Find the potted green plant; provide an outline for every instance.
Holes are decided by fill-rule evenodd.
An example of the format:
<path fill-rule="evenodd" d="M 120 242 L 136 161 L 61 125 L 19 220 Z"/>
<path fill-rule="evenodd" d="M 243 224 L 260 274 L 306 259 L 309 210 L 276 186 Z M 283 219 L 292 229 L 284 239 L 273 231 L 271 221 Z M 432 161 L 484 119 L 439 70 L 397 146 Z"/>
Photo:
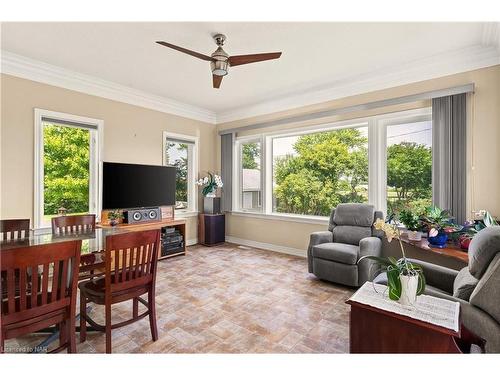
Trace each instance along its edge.
<path fill-rule="evenodd" d="M 448 240 L 449 234 L 459 231 L 463 228 L 457 225 L 452 222 L 453 218 L 450 214 L 448 210 L 443 210 L 436 206 L 430 206 L 426 208 L 425 213 L 420 216 L 420 221 L 427 230 L 428 232 L 428 240 L 431 247 L 444 248 Z"/>
<path fill-rule="evenodd" d="M 401 240 L 401 230 L 394 224 L 389 224 L 378 218 L 374 224 L 374 228 L 384 232 L 389 242 L 396 238 L 399 242 L 400 247 L 403 257 L 398 260 L 392 257 L 385 258 L 374 256 L 364 256 L 359 259 L 358 263 L 366 259 L 370 259 L 376 261 L 380 265 L 383 272 L 386 272 L 387 276 L 388 295 L 391 300 L 395 300 L 404 305 L 411 305 L 416 301 L 416 297 L 424 292 L 426 283 L 422 268 L 418 265 L 411 263 L 406 257 L 403 244 Z"/>
<path fill-rule="evenodd" d="M 211 214 L 220 213 L 220 197 L 216 196 L 217 189 L 223 187 L 223 184 L 221 176 L 208 172 L 208 176 L 201 178 L 195 182 L 196 185 L 203 186 L 202 193 L 204 197 L 204 212 Z"/>
<path fill-rule="evenodd" d="M 122 220 L 123 215 L 121 211 L 119 210 L 113 210 L 108 213 L 108 220 L 110 225 L 112 226 L 116 226 L 118 223 L 121 218 Z"/>
<path fill-rule="evenodd" d="M 411 241 L 420 241 L 422 237 L 422 226 L 419 215 L 415 213 L 408 209 L 409 210 L 401 210 L 398 215 L 399 221 L 406 227 L 408 239 Z"/>

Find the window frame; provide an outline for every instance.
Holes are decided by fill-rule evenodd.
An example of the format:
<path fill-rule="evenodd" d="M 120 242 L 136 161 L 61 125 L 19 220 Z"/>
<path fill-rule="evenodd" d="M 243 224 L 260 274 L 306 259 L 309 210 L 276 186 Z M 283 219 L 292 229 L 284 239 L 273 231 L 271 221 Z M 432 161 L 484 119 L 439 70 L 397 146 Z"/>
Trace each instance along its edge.
<path fill-rule="evenodd" d="M 265 148 L 263 135 L 253 135 L 249 136 L 239 137 L 235 140 L 235 146 L 233 155 L 235 155 L 235 163 L 236 172 L 235 176 L 239 177 L 233 180 L 233 204 L 237 204 L 233 207 L 238 207 L 238 211 L 248 213 L 252 213 L 256 214 L 263 213 L 264 211 L 266 197 L 265 188 L 266 185 L 264 179 L 264 164 L 265 160 L 264 151 Z M 261 204 L 260 209 L 256 210 L 250 209 L 244 209 L 242 205 L 243 201 L 242 192 L 243 179 L 242 166 L 242 145 L 250 143 L 255 143 L 260 142 L 260 188 L 261 195 L 260 200 Z"/>
<path fill-rule="evenodd" d="M 409 122 L 427 121 L 432 120 L 432 107 L 426 107 L 395 112 L 310 126 L 298 127 L 291 129 L 273 131 L 236 137 L 234 142 L 233 155 L 237 155 L 233 160 L 233 175 L 238 177 L 234 179 L 233 188 L 233 214 L 238 215 L 244 215 L 290 221 L 305 222 L 324 222 L 328 220 L 328 216 L 315 216 L 273 212 L 273 139 L 279 138 L 352 128 L 366 127 L 368 140 L 368 203 L 373 205 L 385 215 L 387 211 L 386 191 L 387 187 L 387 140 L 386 136 L 387 126 Z M 255 211 L 242 209 L 240 188 L 242 176 L 241 169 L 241 144 L 259 140 L 261 143 L 261 178 L 263 207 L 261 211 Z"/>
<path fill-rule="evenodd" d="M 103 132 L 104 120 L 36 108 L 34 110 L 34 186 L 34 230 L 41 230 L 50 228 L 50 223 L 43 222 L 44 202 L 44 133 L 43 129 L 44 123 L 43 118 L 49 118 L 69 123 L 62 126 L 88 129 L 90 132 L 90 148 L 89 173 L 91 177 L 89 184 L 89 213 L 96 214 L 96 221 L 100 222 L 102 207 L 102 164 Z M 97 129 L 89 129 L 84 125 L 95 127 Z"/>
<path fill-rule="evenodd" d="M 188 200 L 188 209 L 183 209 L 175 210 L 175 215 L 181 217 L 193 216 L 198 213 L 198 190 L 195 181 L 197 179 L 199 172 L 199 137 L 165 131 L 162 132 L 162 165 L 166 166 L 171 164 L 167 164 L 167 154 L 166 150 L 167 140 L 170 139 L 180 141 L 185 141 L 193 144 L 192 148 L 188 148 L 188 174 L 187 178 L 188 186 L 188 192 L 187 196 Z M 190 149 L 191 153 L 191 158 L 190 155 Z"/>

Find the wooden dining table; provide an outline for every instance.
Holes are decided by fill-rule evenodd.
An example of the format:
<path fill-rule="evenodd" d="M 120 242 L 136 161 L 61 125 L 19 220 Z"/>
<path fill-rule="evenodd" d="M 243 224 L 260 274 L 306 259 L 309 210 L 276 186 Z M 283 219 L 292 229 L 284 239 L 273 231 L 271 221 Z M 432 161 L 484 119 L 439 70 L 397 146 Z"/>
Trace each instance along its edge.
<path fill-rule="evenodd" d="M 41 233 L 40 234 L 30 231 L 29 236 L 22 239 L 12 239 L 0 241 L 0 258 L 2 250 L 13 249 L 19 248 L 20 252 L 19 256 L 22 256 L 21 250 L 27 247 L 45 244 L 52 244 L 67 241 L 82 240 L 81 251 L 81 255 L 79 271 L 79 279 L 82 280 L 92 277 L 98 276 L 104 273 L 104 253 L 106 245 L 106 237 L 112 235 L 130 232 L 132 229 L 120 227 L 112 227 L 110 228 L 96 228 L 94 231 L 65 234 Z"/>

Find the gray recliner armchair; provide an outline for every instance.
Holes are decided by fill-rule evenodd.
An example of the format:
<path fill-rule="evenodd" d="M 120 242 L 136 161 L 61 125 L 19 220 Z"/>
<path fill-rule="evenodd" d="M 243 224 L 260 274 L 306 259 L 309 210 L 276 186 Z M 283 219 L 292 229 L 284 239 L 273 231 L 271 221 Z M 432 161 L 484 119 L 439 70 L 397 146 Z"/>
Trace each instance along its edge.
<path fill-rule="evenodd" d="M 459 271 L 414 259 L 410 261 L 422 266 L 427 283 L 424 294 L 426 294 L 459 302 L 461 306 L 461 320 L 465 327 L 486 341 L 485 348 L 487 352 L 500 353 L 500 226 L 484 228 L 471 241 L 468 252 L 469 262 L 468 266 Z M 373 282 L 387 285 L 387 278 L 385 273 L 377 276 Z"/>
<path fill-rule="evenodd" d="M 382 243 L 380 238 L 382 234 L 373 228 L 374 221 L 378 218 L 383 218 L 382 212 L 374 210 L 373 206 L 367 204 L 348 203 L 339 205 L 331 212 L 328 231 L 316 232 L 311 234 L 308 250 L 308 270 L 320 279 L 354 287 L 360 286 L 370 279 L 370 274 L 376 266 L 372 260 L 367 260 L 358 265 L 359 258 L 366 255 L 380 256 Z"/>

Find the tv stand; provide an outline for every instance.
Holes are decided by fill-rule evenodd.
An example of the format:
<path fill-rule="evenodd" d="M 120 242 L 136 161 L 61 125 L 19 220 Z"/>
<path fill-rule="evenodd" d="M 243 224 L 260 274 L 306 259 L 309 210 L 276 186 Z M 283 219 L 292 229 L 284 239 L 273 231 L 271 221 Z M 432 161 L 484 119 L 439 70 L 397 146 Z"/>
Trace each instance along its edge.
<path fill-rule="evenodd" d="M 175 227 L 184 238 L 183 250 L 177 253 L 164 256 L 161 256 L 161 248 L 159 252 L 158 252 L 160 260 L 176 256 L 182 255 L 186 255 L 186 221 L 182 219 L 162 219 L 161 221 L 140 223 L 134 224 L 128 224 L 122 223 L 115 226 L 117 228 L 121 228 L 126 229 L 129 231 L 141 231 L 153 229 L 160 229 L 164 227 Z M 97 227 L 106 228 L 112 228 L 112 225 L 100 223 Z"/>

